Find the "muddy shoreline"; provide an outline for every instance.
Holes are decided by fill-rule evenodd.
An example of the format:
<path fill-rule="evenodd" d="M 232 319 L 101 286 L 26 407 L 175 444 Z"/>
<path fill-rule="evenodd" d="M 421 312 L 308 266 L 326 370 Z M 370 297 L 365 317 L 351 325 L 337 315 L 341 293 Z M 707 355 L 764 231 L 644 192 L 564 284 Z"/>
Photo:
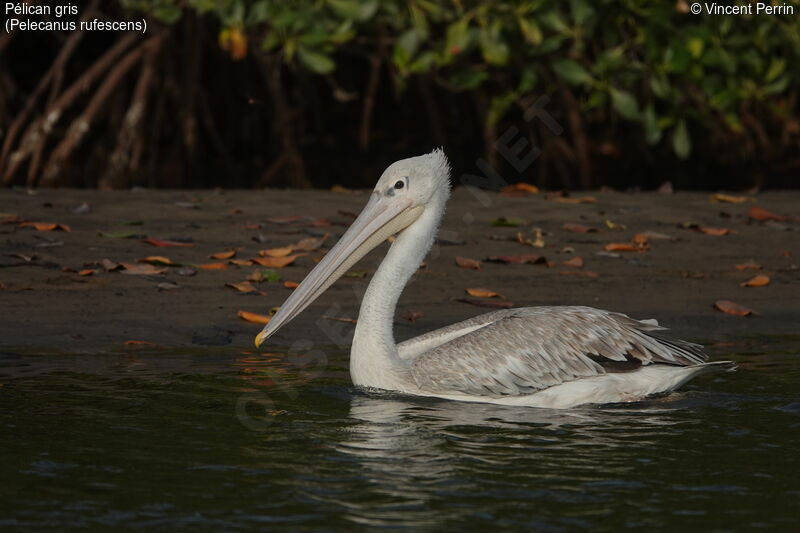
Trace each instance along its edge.
<path fill-rule="evenodd" d="M 712 202 L 707 193 L 581 193 L 596 198 L 595 203 L 564 203 L 538 195 L 515 197 L 486 192 L 478 198 L 465 189 L 457 189 L 450 202 L 438 244 L 400 300 L 395 330 L 398 341 L 489 310 L 458 301 L 468 288 L 486 288 L 501 294 L 515 306 L 550 305 L 586 305 L 622 312 L 637 318 L 654 318 L 680 336 L 707 344 L 768 335 L 797 335 L 800 322 L 800 192 L 765 192 L 742 204 Z M 224 284 L 241 282 L 258 267 L 228 264 L 225 270 L 197 269 L 197 275 L 183 276 L 174 265 L 155 275 L 128 275 L 101 267 L 100 260 L 130 263 L 149 256 L 165 256 L 178 265 L 198 265 L 220 262 L 209 255 L 238 248 L 236 259 L 256 258 L 259 250 L 285 246 L 310 236 L 332 234 L 323 247 L 278 270 L 283 281 L 301 281 L 321 254 L 332 245 L 366 201 L 366 192 L 294 191 L 138 191 L 42 190 L 33 195 L 23 190 L 1 190 L 0 213 L 28 221 L 67 224 L 71 231 L 42 231 L 13 222 L 0 225 L 0 347 L 53 347 L 70 352 L 102 351 L 134 341 L 164 346 L 231 346 L 249 349 L 260 326 L 239 319 L 238 310 L 266 314 L 291 294 L 279 281 L 255 284 L 263 294 L 242 294 Z M 359 296 L 386 249 L 381 246 L 354 268 L 366 277 L 343 278 L 301 316 L 275 336 L 275 346 L 287 346 L 299 340 L 328 345 L 347 345 L 358 310 Z M 474 259 L 521 254 L 543 255 L 551 265 L 483 263 L 479 271 L 457 267 L 455 256 Z M 607 252 L 607 243 L 631 243 L 635 234 L 652 231 L 672 239 L 650 239 L 646 252 Z M 757 312 L 749 317 L 730 316 L 712 308 L 715 300 L 731 300 Z M 784 222 L 753 221 L 746 215 L 752 205 L 792 217 Z M 769 286 L 750 288 L 739 285 L 759 272 L 771 277 Z M 185 247 L 154 247 L 142 241 L 143 237 L 192 243 Z M 687 223 L 733 230 L 723 237 L 680 226 Z M 535 227 L 542 229 L 543 249 L 516 242 L 516 233 L 522 231 L 524 240 L 536 241 Z M 520 227 L 492 226 L 499 217 L 525 219 Z M 600 231 L 585 233 L 568 231 L 564 224 L 580 224 Z M 758 272 L 734 268 L 751 260 L 764 267 Z M 279 224 L 268 219 L 301 215 L 298 221 Z M 578 255 L 583 259 L 583 268 L 562 264 Z M 413 324 L 400 316 L 408 313 L 423 313 Z"/>

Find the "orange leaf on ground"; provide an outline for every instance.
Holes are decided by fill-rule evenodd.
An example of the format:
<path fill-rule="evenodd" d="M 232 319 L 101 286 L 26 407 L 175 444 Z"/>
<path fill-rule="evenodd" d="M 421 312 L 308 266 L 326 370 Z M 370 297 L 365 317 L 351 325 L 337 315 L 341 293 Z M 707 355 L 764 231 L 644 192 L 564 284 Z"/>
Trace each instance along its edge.
<path fill-rule="evenodd" d="M 226 283 L 225 285 L 238 291 L 244 293 L 252 293 L 254 292 L 262 295 L 266 294 L 262 291 L 260 291 L 254 287 L 250 281 L 244 281 L 239 283 Z"/>
<path fill-rule="evenodd" d="M 137 262 L 144 263 L 156 264 L 165 265 L 171 265 L 175 264 L 168 258 L 163 256 L 148 256 L 148 257 L 136 260 Z"/>
<path fill-rule="evenodd" d="M 523 193 L 527 196 L 529 194 L 535 194 L 539 192 L 539 188 L 534 185 L 522 182 L 521 182 L 506 186 L 501 189 L 501 193 L 509 194 L 518 193 Z"/>
<path fill-rule="evenodd" d="M 593 196 L 575 197 L 565 197 L 562 196 L 554 198 L 556 199 L 554 200 L 560 203 L 571 204 L 596 203 L 597 199 Z"/>
<path fill-rule="evenodd" d="M 297 254 L 281 257 L 261 257 L 252 259 L 253 262 L 265 267 L 272 268 L 282 268 L 292 263 L 299 257 L 307 254 Z"/>
<path fill-rule="evenodd" d="M 490 256 L 485 261 L 507 264 L 546 264 L 547 262 L 546 257 L 534 254 L 521 254 L 523 255 L 509 256 Z"/>
<path fill-rule="evenodd" d="M 294 289 L 298 287 L 299 285 L 299 283 L 292 281 L 284 281 L 283 286 L 286 288 L 290 289 Z"/>
<path fill-rule="evenodd" d="M 412 323 L 414 323 L 425 315 L 421 312 L 417 311 L 413 311 L 400 314 L 400 317 Z"/>
<path fill-rule="evenodd" d="M 81 270 L 77 273 L 81 276 L 90 276 L 96 273 L 96 271 L 92 269 L 84 269 L 82 270 Z"/>
<path fill-rule="evenodd" d="M 738 316 L 748 316 L 754 314 L 753 310 L 741 305 L 731 301 L 727 300 L 719 300 L 714 303 L 714 308 L 722 312 L 733 315 Z"/>
<path fill-rule="evenodd" d="M 481 270 L 481 262 L 477 260 L 466 258 L 460 257 L 456 257 L 455 260 L 456 264 L 461 268 L 477 270 Z"/>
<path fill-rule="evenodd" d="M 748 280 L 740 284 L 740 286 L 745 287 L 761 287 L 769 285 L 770 279 L 768 275 L 759 274 Z"/>
<path fill-rule="evenodd" d="M 644 248 L 630 243 L 609 243 L 604 246 L 604 250 L 609 251 L 615 251 L 636 252 L 644 250 Z"/>
<path fill-rule="evenodd" d="M 197 268 L 205 270 L 224 270 L 228 268 L 228 264 L 221 262 L 217 262 L 215 263 L 209 263 L 196 265 Z"/>
<path fill-rule="evenodd" d="M 751 260 L 746 263 L 740 264 L 735 266 L 736 269 L 741 271 L 750 270 L 761 270 L 762 266 L 761 265 L 754 262 L 754 261 Z"/>
<path fill-rule="evenodd" d="M 710 199 L 712 202 L 729 203 L 742 203 L 747 201 L 747 197 L 741 196 L 734 196 L 720 193 L 710 194 Z"/>
<path fill-rule="evenodd" d="M 120 263 L 123 269 L 121 272 L 122 274 L 137 275 L 159 275 L 166 271 L 166 268 L 159 268 L 151 264 Z"/>
<path fill-rule="evenodd" d="M 639 245 L 645 245 L 649 242 L 649 238 L 646 234 L 642 233 L 636 233 L 632 239 L 632 243 Z"/>
<path fill-rule="evenodd" d="M 235 259 L 231 259 L 228 264 L 232 264 L 236 266 L 250 266 L 254 263 L 253 262 L 249 260 Z"/>
<path fill-rule="evenodd" d="M 565 261 L 563 261 L 563 265 L 577 268 L 581 268 L 584 266 L 584 262 L 582 258 L 580 256 L 576 256 L 569 260 Z"/>
<path fill-rule="evenodd" d="M 253 323 L 262 324 L 266 324 L 270 321 L 271 317 L 266 316 L 246 311 L 241 311 L 241 310 L 237 312 L 237 316 L 241 319 Z"/>
<path fill-rule="evenodd" d="M 293 250 L 293 246 L 285 246 L 287 247 L 282 247 L 263 250 L 259 251 L 259 255 L 263 257 L 283 257 L 287 256 L 291 254 Z"/>
<path fill-rule="evenodd" d="M 512 302 L 504 300 L 487 300 L 483 299 L 463 298 L 455 298 L 456 301 L 465 303 L 481 307 L 495 308 L 499 309 L 504 308 L 510 308 L 514 305 Z"/>
<path fill-rule="evenodd" d="M 481 288 L 467 288 L 466 291 L 469 295 L 482 298 L 489 298 L 496 297 L 500 296 L 502 298 L 499 294 L 493 291 L 487 289 Z"/>
<path fill-rule="evenodd" d="M 144 238 L 141 242 L 154 246 L 159 247 L 193 247 L 196 246 L 192 243 L 173 241 L 151 238 Z"/>
<path fill-rule="evenodd" d="M 574 276 L 590 278 L 597 278 L 599 275 L 595 272 L 587 270 L 585 271 L 560 271 L 559 274 L 562 275 Z"/>
<path fill-rule="evenodd" d="M 732 230 L 728 228 L 723 228 L 711 227 L 697 226 L 697 231 L 701 232 L 708 235 L 717 236 L 724 236 L 732 233 Z"/>
<path fill-rule="evenodd" d="M 563 230 L 577 233 L 581 233 L 598 232 L 598 229 L 587 226 L 581 224 L 571 223 L 565 223 L 561 226 Z"/>
<path fill-rule="evenodd" d="M 23 222 L 19 224 L 19 228 L 26 227 L 32 227 L 39 231 L 52 231 L 59 230 L 67 232 L 71 232 L 71 228 L 68 225 L 55 223 L 39 222 Z"/>
<path fill-rule="evenodd" d="M 748 217 L 753 220 L 764 221 L 772 220 L 777 221 L 784 221 L 788 219 L 788 217 L 776 214 L 765 209 L 757 206 L 751 206 L 748 212 Z"/>
<path fill-rule="evenodd" d="M 236 256 L 237 250 L 229 250 L 223 252 L 215 253 L 210 255 L 209 258 L 214 259 L 221 260 L 230 259 Z"/>

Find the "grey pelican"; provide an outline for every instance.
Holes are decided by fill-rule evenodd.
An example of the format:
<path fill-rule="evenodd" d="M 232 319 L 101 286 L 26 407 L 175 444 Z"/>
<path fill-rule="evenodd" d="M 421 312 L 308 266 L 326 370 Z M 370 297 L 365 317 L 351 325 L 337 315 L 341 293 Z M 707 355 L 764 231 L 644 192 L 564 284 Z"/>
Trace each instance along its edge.
<path fill-rule="evenodd" d="M 579 306 L 513 308 L 487 313 L 397 344 L 394 339 L 393 324 L 396 304 L 407 282 L 418 269 L 432 245 L 450 193 L 450 165 L 441 148 L 428 154 L 397 161 L 385 169 L 363 210 L 343 236 L 307 276 L 258 335 L 255 342 L 257 347 L 301 312 L 361 258 L 392 235 L 396 237 L 370 283 L 362 301 L 350 353 L 350 373 L 354 385 L 455 400 L 551 408 L 568 408 L 580 405 L 633 401 L 655 394 L 672 391 L 697 375 L 713 370 L 735 370 L 734 362 L 726 361 L 708 363 L 700 345 L 666 337 L 655 320 L 635 320 L 623 314 Z"/>

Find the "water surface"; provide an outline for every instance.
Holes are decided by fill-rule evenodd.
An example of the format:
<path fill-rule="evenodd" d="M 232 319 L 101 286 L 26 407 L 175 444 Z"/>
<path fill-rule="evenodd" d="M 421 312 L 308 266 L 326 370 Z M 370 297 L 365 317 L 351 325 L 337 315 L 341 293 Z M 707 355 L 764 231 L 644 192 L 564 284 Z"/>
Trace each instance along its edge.
<path fill-rule="evenodd" d="M 800 342 L 777 339 L 726 355 L 740 362 L 740 372 L 700 378 L 676 394 L 637 403 L 559 411 L 440 401 L 358 391 L 349 384 L 346 354 L 332 351 L 311 360 L 220 349 L 188 352 L 141 350 L 82 355 L 0 350 L 0 527 L 39 528 L 111 527 L 222 530 L 250 528 L 312 530 L 363 527 L 482 530 L 490 527 L 550 531 L 688 528 L 709 531 L 753 529 L 789 531 L 800 525 Z"/>

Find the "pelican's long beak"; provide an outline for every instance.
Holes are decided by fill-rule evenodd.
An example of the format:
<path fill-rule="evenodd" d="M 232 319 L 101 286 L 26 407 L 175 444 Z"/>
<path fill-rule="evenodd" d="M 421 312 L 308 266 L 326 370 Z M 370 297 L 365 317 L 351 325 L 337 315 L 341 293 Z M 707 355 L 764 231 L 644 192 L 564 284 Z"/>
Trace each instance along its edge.
<path fill-rule="evenodd" d="M 390 236 L 406 228 L 419 217 L 424 209 L 422 206 L 413 206 L 410 199 L 382 195 L 376 191 L 372 195 L 365 208 L 338 242 L 325 256 L 294 291 L 255 339 L 255 344 L 258 348 L 263 342 L 307 307 L 361 258 Z"/>

